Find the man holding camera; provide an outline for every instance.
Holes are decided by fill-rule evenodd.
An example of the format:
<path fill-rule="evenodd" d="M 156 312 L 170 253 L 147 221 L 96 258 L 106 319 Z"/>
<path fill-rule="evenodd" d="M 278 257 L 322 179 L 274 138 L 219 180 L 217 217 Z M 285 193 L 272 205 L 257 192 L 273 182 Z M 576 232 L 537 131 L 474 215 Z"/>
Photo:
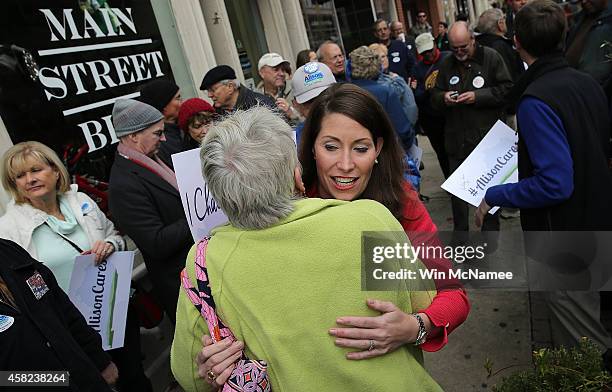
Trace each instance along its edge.
<path fill-rule="evenodd" d="M 466 22 L 458 21 L 451 26 L 448 33 L 450 45 L 453 55 L 444 59 L 440 67 L 435 87 L 431 91 L 432 106 L 445 115 L 445 148 L 448 155 L 450 172 L 455 171 L 469 155 L 497 120 L 505 120 L 504 96 L 512 86 L 512 80 L 501 56 L 494 50 L 476 43 L 474 33 Z M 454 223 L 455 239 L 460 243 L 467 241 L 469 226 L 469 208 L 467 203 L 454 196 L 451 198 Z M 482 231 L 499 231 L 499 215 L 485 217 Z M 491 238 L 489 249 L 492 250 L 495 243 L 495 238 Z"/>

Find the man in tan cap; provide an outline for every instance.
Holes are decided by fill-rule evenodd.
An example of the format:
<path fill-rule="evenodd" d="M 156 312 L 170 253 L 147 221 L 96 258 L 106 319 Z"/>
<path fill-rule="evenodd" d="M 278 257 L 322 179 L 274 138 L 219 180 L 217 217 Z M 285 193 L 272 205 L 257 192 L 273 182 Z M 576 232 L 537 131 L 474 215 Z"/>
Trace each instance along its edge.
<path fill-rule="evenodd" d="M 419 125 L 429 139 L 435 152 L 444 177 L 447 178 L 450 174 L 448 157 L 444 145 L 444 133 L 445 121 L 443 113 L 433 108 L 430 101 L 430 94 L 431 90 L 435 85 L 441 63 L 451 52 L 441 51 L 436 47 L 434 38 L 431 33 L 423 33 L 416 37 L 415 43 L 417 51 L 422 59 L 415 66 L 413 70 L 412 86 L 419 113 Z"/>
<path fill-rule="evenodd" d="M 290 104 L 294 98 L 291 89 L 291 84 L 287 82 L 287 74 L 291 75 L 291 68 L 289 62 L 277 53 L 270 52 L 263 55 L 258 62 L 258 71 L 262 80 L 257 86 L 256 91 L 265 95 L 275 100 L 276 105 L 288 118 L 298 120 L 299 114 Z"/>

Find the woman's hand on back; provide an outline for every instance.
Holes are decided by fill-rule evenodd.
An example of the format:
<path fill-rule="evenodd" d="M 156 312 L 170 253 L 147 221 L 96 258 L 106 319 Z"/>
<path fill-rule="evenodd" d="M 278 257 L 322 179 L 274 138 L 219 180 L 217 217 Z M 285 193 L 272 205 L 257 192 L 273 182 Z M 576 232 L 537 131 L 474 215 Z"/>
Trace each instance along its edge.
<path fill-rule="evenodd" d="M 216 343 L 213 342 L 209 335 L 204 335 L 202 338 L 203 347 L 196 357 L 196 362 L 198 370 L 198 375 L 215 388 L 222 386 L 229 378 L 234 368 L 236 363 L 241 358 L 244 345 L 241 341 L 233 341 L 228 337 Z"/>
<path fill-rule="evenodd" d="M 381 312 L 381 316 L 363 317 L 340 317 L 335 322 L 344 327 L 330 328 L 329 334 L 336 337 L 335 344 L 340 347 L 356 349 L 361 350 L 347 353 L 347 359 L 357 360 L 371 358 L 383 355 L 393 351 L 404 344 L 413 343 L 416 339 L 419 327 L 417 319 L 413 316 L 404 312 L 391 302 L 368 299 L 367 304 L 369 308 Z"/>

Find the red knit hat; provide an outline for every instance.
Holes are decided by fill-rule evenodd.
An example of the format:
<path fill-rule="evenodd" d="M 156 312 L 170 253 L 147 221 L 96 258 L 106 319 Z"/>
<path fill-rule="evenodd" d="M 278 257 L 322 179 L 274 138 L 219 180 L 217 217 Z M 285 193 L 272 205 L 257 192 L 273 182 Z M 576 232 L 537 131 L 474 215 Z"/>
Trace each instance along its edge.
<path fill-rule="evenodd" d="M 189 130 L 187 129 L 189 120 L 196 114 L 200 112 L 208 112 L 215 113 L 214 109 L 209 103 L 202 99 L 198 98 L 193 98 L 186 100 L 181 104 L 178 117 L 178 124 L 180 128 L 186 132 Z"/>

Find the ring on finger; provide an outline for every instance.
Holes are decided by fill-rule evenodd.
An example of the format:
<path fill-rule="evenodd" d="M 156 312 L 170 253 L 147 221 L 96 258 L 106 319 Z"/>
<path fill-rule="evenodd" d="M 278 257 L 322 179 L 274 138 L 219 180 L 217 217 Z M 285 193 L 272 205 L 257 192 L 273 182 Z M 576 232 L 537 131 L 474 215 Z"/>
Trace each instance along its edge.
<path fill-rule="evenodd" d="M 206 374 L 208 379 L 211 381 L 214 381 L 216 378 L 217 377 L 215 373 L 211 370 L 209 370 Z"/>
<path fill-rule="evenodd" d="M 369 344 L 368 351 L 372 351 L 375 347 L 374 345 L 374 341 L 373 340 L 369 340 Z"/>

